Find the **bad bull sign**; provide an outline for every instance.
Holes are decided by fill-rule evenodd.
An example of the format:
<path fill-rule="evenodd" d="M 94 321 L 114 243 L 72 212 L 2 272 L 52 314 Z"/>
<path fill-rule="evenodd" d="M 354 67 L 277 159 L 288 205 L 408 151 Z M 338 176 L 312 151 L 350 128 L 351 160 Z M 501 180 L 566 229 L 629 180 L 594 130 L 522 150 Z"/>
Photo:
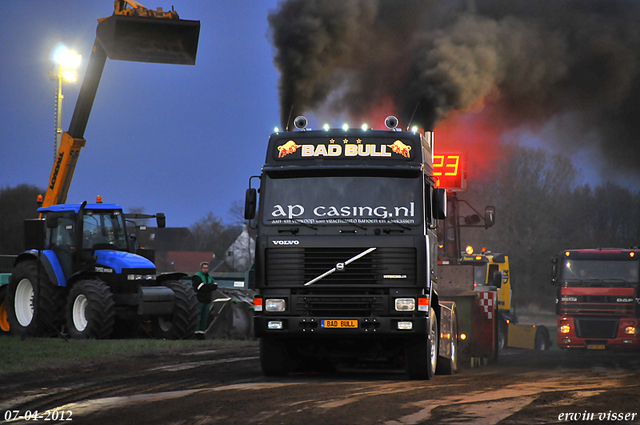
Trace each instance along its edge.
<path fill-rule="evenodd" d="M 297 142 L 292 139 L 287 140 L 283 138 L 282 143 L 275 144 L 276 152 L 273 154 L 279 159 L 289 159 L 322 158 L 322 157 L 333 158 L 374 157 L 381 158 L 412 159 L 412 146 L 400 140 L 385 139 L 369 141 L 365 141 L 360 138 L 345 138 L 338 140 L 335 138 L 331 138 L 325 141 L 308 140 Z"/>

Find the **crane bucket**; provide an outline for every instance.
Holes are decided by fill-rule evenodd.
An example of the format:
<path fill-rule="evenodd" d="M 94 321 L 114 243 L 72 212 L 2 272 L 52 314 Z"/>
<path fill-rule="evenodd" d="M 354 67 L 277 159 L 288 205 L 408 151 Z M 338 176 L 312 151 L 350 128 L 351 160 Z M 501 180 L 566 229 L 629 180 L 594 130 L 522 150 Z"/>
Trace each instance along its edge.
<path fill-rule="evenodd" d="M 99 22 L 96 32 L 97 40 L 105 51 L 109 59 L 118 60 L 157 63 L 195 65 L 200 27 L 200 21 L 119 15 L 114 15 Z"/>

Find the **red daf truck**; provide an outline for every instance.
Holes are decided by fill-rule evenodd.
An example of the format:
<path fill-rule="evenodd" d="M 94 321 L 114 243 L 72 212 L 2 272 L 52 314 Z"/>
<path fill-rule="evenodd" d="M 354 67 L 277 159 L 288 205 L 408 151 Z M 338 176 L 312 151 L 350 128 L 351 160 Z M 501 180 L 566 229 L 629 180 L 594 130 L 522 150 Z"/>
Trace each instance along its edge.
<path fill-rule="evenodd" d="M 605 248 L 607 249 L 576 249 L 564 251 L 552 259 L 552 284 L 557 285 L 558 346 L 563 349 L 575 348 L 592 349 L 627 348 L 640 349 L 640 337 L 638 333 L 640 319 L 640 292 L 639 287 L 640 249 Z"/>

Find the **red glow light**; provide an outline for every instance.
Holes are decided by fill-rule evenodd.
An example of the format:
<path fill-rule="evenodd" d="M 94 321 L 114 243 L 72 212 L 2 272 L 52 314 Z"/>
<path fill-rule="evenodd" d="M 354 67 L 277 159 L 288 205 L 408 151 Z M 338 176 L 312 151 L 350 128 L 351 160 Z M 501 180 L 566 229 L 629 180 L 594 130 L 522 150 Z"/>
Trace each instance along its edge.
<path fill-rule="evenodd" d="M 495 174 L 500 168 L 497 163 L 507 155 L 507 151 L 500 142 L 501 135 L 507 126 L 498 116 L 495 109 L 486 105 L 480 113 L 466 112 L 453 112 L 445 119 L 437 123 L 434 129 L 434 151 L 436 155 L 448 152 L 464 152 L 468 161 L 466 161 L 467 168 L 464 170 L 466 177 L 469 181 L 492 179 Z"/>

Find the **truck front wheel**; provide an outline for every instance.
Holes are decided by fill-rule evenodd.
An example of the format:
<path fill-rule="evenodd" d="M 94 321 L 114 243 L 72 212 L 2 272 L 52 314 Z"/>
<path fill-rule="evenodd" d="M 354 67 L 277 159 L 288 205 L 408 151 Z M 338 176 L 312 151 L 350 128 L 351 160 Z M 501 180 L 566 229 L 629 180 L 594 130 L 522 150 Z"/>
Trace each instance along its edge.
<path fill-rule="evenodd" d="M 438 340 L 439 332 L 438 321 L 434 309 L 431 307 L 429 322 L 429 334 L 427 340 L 413 340 L 407 343 L 405 347 L 405 365 L 407 373 L 410 379 L 417 380 L 429 380 L 433 378 L 437 366 L 438 352 Z"/>
<path fill-rule="evenodd" d="M 67 323 L 69 335 L 73 338 L 78 339 L 84 339 L 93 338 L 100 339 L 107 338 L 111 335 L 115 321 L 115 304 L 112 293 L 106 283 L 98 280 L 78 281 L 71 290 L 69 296 L 67 307 Z"/>
<path fill-rule="evenodd" d="M 450 355 L 446 357 L 439 357 L 437 366 L 436 373 L 442 375 L 452 375 L 458 372 L 458 335 L 457 314 L 455 309 L 453 309 L 451 317 L 451 335 L 449 341 L 450 346 L 448 352 L 449 350 Z"/>
<path fill-rule="evenodd" d="M 18 264 L 11 276 L 6 297 L 7 317 L 11 333 L 18 335 L 29 334 L 35 336 L 44 336 L 57 334 L 64 320 L 64 293 L 63 289 L 54 285 L 47 275 L 43 268 L 39 267 L 37 261 L 23 261 Z"/>
<path fill-rule="evenodd" d="M 548 350 L 550 347 L 550 340 L 546 328 L 542 326 L 538 326 L 536 330 L 535 339 L 535 350 Z"/>
<path fill-rule="evenodd" d="M 198 319 L 198 305 L 197 296 L 191 284 L 178 281 L 169 281 L 164 284 L 173 291 L 175 296 L 175 302 L 173 314 L 166 316 L 153 316 L 152 321 L 153 335 L 157 338 L 176 340 L 179 339 L 187 339 L 192 337 L 197 329 Z"/>

